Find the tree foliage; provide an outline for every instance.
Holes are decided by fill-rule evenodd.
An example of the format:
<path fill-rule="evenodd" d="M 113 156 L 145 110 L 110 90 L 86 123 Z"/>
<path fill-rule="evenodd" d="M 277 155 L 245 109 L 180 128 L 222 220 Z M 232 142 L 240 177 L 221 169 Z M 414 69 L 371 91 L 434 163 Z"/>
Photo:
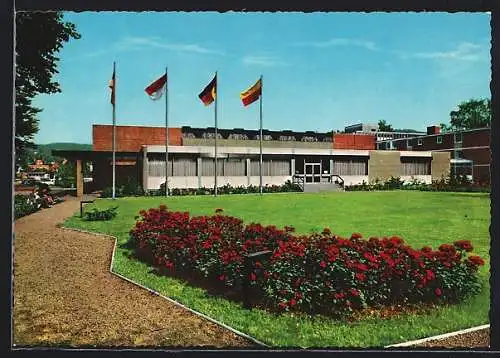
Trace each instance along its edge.
<path fill-rule="evenodd" d="M 56 55 L 67 41 L 71 39 L 79 39 L 81 35 L 77 32 L 74 24 L 67 22 L 63 22 L 63 16 L 61 12 L 17 12 L 16 17 L 16 70 L 15 87 L 16 93 L 15 120 L 16 130 L 15 137 L 16 165 L 25 165 L 27 158 L 27 148 L 34 148 L 33 137 L 39 131 L 37 115 L 43 110 L 32 105 L 33 99 L 39 94 L 52 94 L 61 92 L 59 84 L 53 77 L 58 73 L 57 66 L 59 59 Z"/>
<path fill-rule="evenodd" d="M 491 99 L 471 99 L 467 101 L 462 102 L 458 105 L 458 109 L 450 112 L 450 124 L 446 124 L 442 123 L 441 126 L 442 131 L 463 130 L 480 128 L 489 127 L 491 123 Z"/>
<path fill-rule="evenodd" d="M 392 132 L 395 130 L 391 127 L 393 126 L 389 124 L 384 120 L 380 120 L 378 123 L 379 129 L 379 131 L 388 132 Z"/>

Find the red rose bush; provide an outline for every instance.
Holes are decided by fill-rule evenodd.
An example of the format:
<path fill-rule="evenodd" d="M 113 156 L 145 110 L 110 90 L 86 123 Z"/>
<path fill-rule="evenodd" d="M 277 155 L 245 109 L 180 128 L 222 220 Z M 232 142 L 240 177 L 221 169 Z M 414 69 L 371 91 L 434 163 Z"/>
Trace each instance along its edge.
<path fill-rule="evenodd" d="M 215 215 L 209 216 L 190 217 L 189 213 L 171 212 L 164 205 L 159 208 L 140 212 L 141 218 L 129 233 L 139 256 L 156 266 L 174 272 L 194 272 L 206 278 L 223 283 L 226 287 L 240 287 L 244 280 L 249 280 L 251 285 L 260 289 L 262 293 L 262 304 L 271 309 L 287 311 L 292 310 L 330 315 L 346 314 L 367 306 L 374 307 L 397 303 L 443 302 L 456 302 L 468 296 L 478 293 L 481 288 L 477 273 L 479 266 L 484 265 L 484 260 L 477 256 L 467 256 L 473 249 L 469 240 L 462 240 L 449 244 L 443 244 L 436 250 L 426 247 L 413 249 L 397 236 L 365 239 L 358 233 L 353 233 L 349 239 L 334 235 L 329 228 L 308 236 L 296 236 L 292 227 L 279 228 L 252 223 L 245 226 L 241 219 L 225 215 L 222 209 L 217 209 Z M 269 249 L 272 253 L 267 260 L 256 261 L 249 277 L 244 277 L 244 256 L 256 252 Z"/>

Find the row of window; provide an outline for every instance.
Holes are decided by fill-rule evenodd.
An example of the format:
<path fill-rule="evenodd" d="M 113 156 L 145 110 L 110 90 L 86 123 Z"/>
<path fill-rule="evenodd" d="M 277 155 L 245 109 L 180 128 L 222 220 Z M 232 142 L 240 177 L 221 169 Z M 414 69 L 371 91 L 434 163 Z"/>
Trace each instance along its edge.
<path fill-rule="evenodd" d="M 387 143 L 383 143 L 380 145 L 380 149 L 394 149 L 394 145 L 393 142 L 385 142 Z M 461 133 L 456 133 L 454 137 L 454 142 L 458 144 L 462 143 L 463 138 L 463 134 Z M 443 142 L 443 136 L 439 135 L 437 136 L 436 137 L 436 143 L 438 144 L 442 144 Z M 417 139 L 417 146 L 422 146 L 423 144 L 423 140 L 424 139 L 421 138 Z M 412 146 L 410 145 L 411 141 L 409 138 L 406 142 L 407 148 L 411 148 Z"/>
<path fill-rule="evenodd" d="M 176 159 L 175 161 L 169 160 L 168 171 L 168 176 L 197 176 L 200 169 L 202 176 L 211 176 L 215 175 L 215 160 L 208 158 L 203 158 L 201 162 L 201 167 L 197 169 L 197 161 L 194 159 Z M 217 161 L 217 176 L 258 176 L 260 173 L 260 164 L 259 160 L 251 159 L 249 168 L 247 168 L 245 159 L 228 159 L 224 158 Z M 333 163 L 332 173 L 343 176 L 355 175 L 359 176 L 368 175 L 368 162 L 365 160 L 340 160 L 336 159 Z M 431 175 L 431 167 L 430 160 L 413 159 L 402 159 L 401 166 L 401 175 L 407 176 L 412 175 Z M 264 160 L 262 167 L 262 176 L 287 176 L 292 174 L 291 160 Z M 161 177 L 165 176 L 165 160 L 149 160 L 148 165 L 148 175 L 154 177 Z M 320 164 L 316 164 L 320 167 L 317 174 L 324 173 L 330 173 L 330 162 L 325 160 Z M 296 162 L 295 174 L 302 174 L 306 172 L 307 163 L 301 162 Z"/>
<path fill-rule="evenodd" d="M 251 160 L 250 163 L 249 173 L 247 173 L 246 159 L 219 159 L 217 162 L 217 176 L 259 176 L 259 160 Z M 168 176 L 198 176 L 196 160 L 190 159 L 177 159 L 174 161 L 169 160 L 168 171 Z M 262 176 L 289 176 L 291 170 L 290 161 L 286 160 L 269 160 L 263 161 L 262 170 Z M 161 177 L 165 176 L 165 160 L 150 160 L 148 163 L 148 172 L 149 176 L 157 177 Z M 203 157 L 199 170 L 201 171 L 201 176 L 215 176 L 215 160 Z"/>

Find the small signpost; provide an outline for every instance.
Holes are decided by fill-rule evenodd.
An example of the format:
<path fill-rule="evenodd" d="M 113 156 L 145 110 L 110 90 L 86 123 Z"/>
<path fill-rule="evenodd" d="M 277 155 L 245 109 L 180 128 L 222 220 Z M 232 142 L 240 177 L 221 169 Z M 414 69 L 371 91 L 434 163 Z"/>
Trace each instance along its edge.
<path fill-rule="evenodd" d="M 83 204 L 86 203 L 92 203 L 96 200 L 84 200 L 80 201 L 80 217 L 83 217 Z"/>

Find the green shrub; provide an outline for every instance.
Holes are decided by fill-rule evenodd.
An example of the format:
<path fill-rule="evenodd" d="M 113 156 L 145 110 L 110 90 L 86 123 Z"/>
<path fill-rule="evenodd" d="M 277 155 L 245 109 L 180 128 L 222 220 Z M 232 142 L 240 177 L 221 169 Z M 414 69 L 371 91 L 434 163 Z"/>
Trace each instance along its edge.
<path fill-rule="evenodd" d="M 14 205 L 15 219 L 28 215 L 39 210 L 40 204 L 41 203 L 37 202 L 33 196 L 29 195 L 16 194 L 14 198 Z"/>
<path fill-rule="evenodd" d="M 113 219 L 117 215 L 117 211 L 116 213 L 118 207 L 112 207 L 110 208 L 105 209 L 101 209 L 93 208 L 93 209 L 89 211 L 84 213 L 84 220 L 89 221 L 105 221 Z"/>

